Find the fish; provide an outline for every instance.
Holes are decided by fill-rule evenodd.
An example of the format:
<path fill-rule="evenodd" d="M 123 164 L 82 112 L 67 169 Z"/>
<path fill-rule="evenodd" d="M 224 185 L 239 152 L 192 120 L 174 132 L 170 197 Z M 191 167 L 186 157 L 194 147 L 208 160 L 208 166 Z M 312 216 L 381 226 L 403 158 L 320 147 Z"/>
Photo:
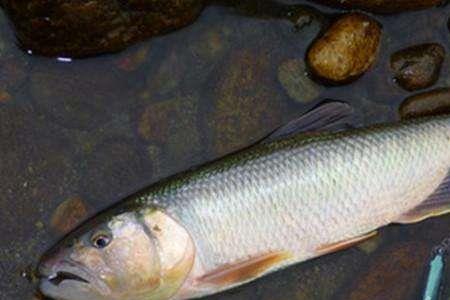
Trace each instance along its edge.
<path fill-rule="evenodd" d="M 43 294 L 56 300 L 169 300 L 197 298 L 221 292 L 245 284 L 270 273 L 307 260 L 350 247 L 375 235 L 378 228 L 394 223 L 409 224 L 450 212 L 450 115 L 442 115 L 354 129 L 348 122 L 353 112 L 351 106 L 343 102 L 329 102 L 323 104 L 277 130 L 265 139 L 252 146 L 218 160 L 161 181 L 128 197 L 118 204 L 87 221 L 42 256 L 39 266 L 40 289 Z"/>

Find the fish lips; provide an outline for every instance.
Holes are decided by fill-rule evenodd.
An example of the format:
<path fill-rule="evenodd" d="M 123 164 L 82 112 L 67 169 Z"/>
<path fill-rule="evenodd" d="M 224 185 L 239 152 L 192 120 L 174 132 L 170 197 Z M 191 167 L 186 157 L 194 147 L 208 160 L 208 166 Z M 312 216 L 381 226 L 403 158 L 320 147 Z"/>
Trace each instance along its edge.
<path fill-rule="evenodd" d="M 60 263 L 55 263 L 51 265 L 47 265 L 44 263 L 40 264 L 38 271 L 41 282 L 41 284 L 47 283 L 55 286 L 59 286 L 61 284 L 66 281 L 73 281 L 84 284 L 90 284 L 92 280 L 91 276 L 80 266 L 76 264 L 71 262 L 64 261 Z"/>
<path fill-rule="evenodd" d="M 92 298 L 91 295 L 107 295 L 111 293 L 110 287 L 98 277 L 94 274 L 91 274 L 82 264 L 65 259 L 60 261 L 51 260 L 40 264 L 38 271 L 40 279 L 39 289 L 43 294 L 52 298 L 60 298 L 60 296 L 68 295 L 69 299 L 75 295 L 80 295 L 79 299 L 85 299 Z"/>

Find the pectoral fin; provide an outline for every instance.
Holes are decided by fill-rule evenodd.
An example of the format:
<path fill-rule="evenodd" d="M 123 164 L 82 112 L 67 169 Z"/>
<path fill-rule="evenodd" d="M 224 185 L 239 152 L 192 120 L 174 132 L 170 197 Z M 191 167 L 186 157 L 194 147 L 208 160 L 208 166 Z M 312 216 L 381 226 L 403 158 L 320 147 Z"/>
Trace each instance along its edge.
<path fill-rule="evenodd" d="M 450 212 L 450 171 L 446 177 L 440 185 L 433 194 L 429 196 L 426 200 L 412 210 L 406 213 L 401 215 L 395 222 L 405 224 L 411 223 L 415 223 L 424 220 L 428 218 L 442 215 Z"/>
<path fill-rule="evenodd" d="M 285 252 L 275 252 L 256 257 L 234 264 L 225 266 L 217 269 L 195 280 L 202 285 L 210 285 L 210 284 L 222 286 L 232 286 L 252 280 L 260 276 L 270 269 L 277 266 L 282 262 L 291 258 L 292 254 Z"/>
<path fill-rule="evenodd" d="M 321 246 L 320 247 L 316 249 L 318 255 L 322 255 L 334 252 L 348 248 L 358 243 L 368 239 L 372 237 L 377 234 L 377 231 L 374 231 L 367 234 L 346 240 L 335 243 L 328 244 Z"/>

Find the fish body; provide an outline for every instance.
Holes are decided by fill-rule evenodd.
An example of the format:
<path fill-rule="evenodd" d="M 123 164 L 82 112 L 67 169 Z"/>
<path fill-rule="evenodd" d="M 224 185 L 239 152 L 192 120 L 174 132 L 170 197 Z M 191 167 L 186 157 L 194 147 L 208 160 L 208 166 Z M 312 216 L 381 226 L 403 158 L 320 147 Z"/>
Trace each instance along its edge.
<path fill-rule="evenodd" d="M 125 246 L 113 240 L 124 232 L 110 229 L 121 218 L 120 224 L 140 224 L 149 242 L 157 240 L 153 246 L 143 247 L 142 252 L 150 251 L 158 257 L 158 270 L 154 270 L 155 264 L 140 273 L 149 273 L 149 278 L 160 279 L 157 287 L 143 289 L 141 294 L 147 297 L 121 292 L 120 297 L 127 300 L 154 299 L 186 299 L 208 295 L 237 286 L 284 267 L 340 249 L 366 237 L 378 228 L 394 222 L 409 223 L 447 212 L 449 208 L 447 194 L 442 191 L 433 196 L 447 181 L 450 168 L 450 115 L 335 133 L 326 133 L 309 135 L 301 134 L 257 145 L 208 165 L 157 184 L 129 198 L 125 203 L 106 215 L 100 222 L 109 229 L 107 236 L 117 248 L 139 243 L 130 238 Z M 86 267 L 86 258 L 78 255 L 83 247 L 90 248 L 89 241 L 99 228 L 92 225 L 79 230 L 71 245 L 59 246 L 57 252 L 42 262 L 41 269 L 45 277 L 41 289 L 44 293 L 57 299 L 77 300 L 82 283 L 97 293 L 90 299 L 113 299 L 118 279 L 107 284 L 103 294 L 98 292 L 99 288 L 80 282 L 68 282 L 71 292 L 63 292 L 63 286 L 53 286 L 48 282 L 49 274 L 56 276 L 62 260 L 83 264 L 85 269 L 98 273 L 98 268 Z M 131 267 L 127 274 L 137 274 Z M 431 197 L 433 202 L 425 202 Z"/>

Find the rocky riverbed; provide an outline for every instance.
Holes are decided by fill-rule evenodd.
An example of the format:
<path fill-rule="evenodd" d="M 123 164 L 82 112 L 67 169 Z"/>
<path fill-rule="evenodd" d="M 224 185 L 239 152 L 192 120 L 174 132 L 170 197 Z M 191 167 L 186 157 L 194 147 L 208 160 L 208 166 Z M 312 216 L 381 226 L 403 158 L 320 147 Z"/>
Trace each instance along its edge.
<path fill-rule="evenodd" d="M 36 280 L 32 271 L 41 254 L 78 223 L 131 193 L 160 179 L 246 147 L 260 140 L 278 127 L 327 99 L 347 101 L 356 109 L 352 126 L 362 126 L 450 111 L 450 36 L 448 25 L 450 7 L 437 5 L 440 1 L 344 1 L 345 10 L 335 1 L 318 4 L 314 1 L 286 0 L 278 2 L 260 1 L 228 1 L 209 4 L 192 1 L 173 1 L 174 6 L 142 1 L 69 1 L 29 1 L 3 1 L 6 14 L 0 14 L 0 178 L 0 299 L 43 299 L 36 292 Z M 351 249 L 310 261 L 209 299 L 278 299 L 282 300 L 381 299 L 414 299 L 420 296 L 428 255 L 435 244 L 448 237 L 449 215 L 410 226 L 390 226 L 381 230 L 377 237 Z M 357 12 L 348 12 L 349 4 L 362 8 Z M 450 281 L 443 291 L 445 297 L 450 297 Z M 97 27 L 92 27 L 92 20 L 98 20 Z"/>

